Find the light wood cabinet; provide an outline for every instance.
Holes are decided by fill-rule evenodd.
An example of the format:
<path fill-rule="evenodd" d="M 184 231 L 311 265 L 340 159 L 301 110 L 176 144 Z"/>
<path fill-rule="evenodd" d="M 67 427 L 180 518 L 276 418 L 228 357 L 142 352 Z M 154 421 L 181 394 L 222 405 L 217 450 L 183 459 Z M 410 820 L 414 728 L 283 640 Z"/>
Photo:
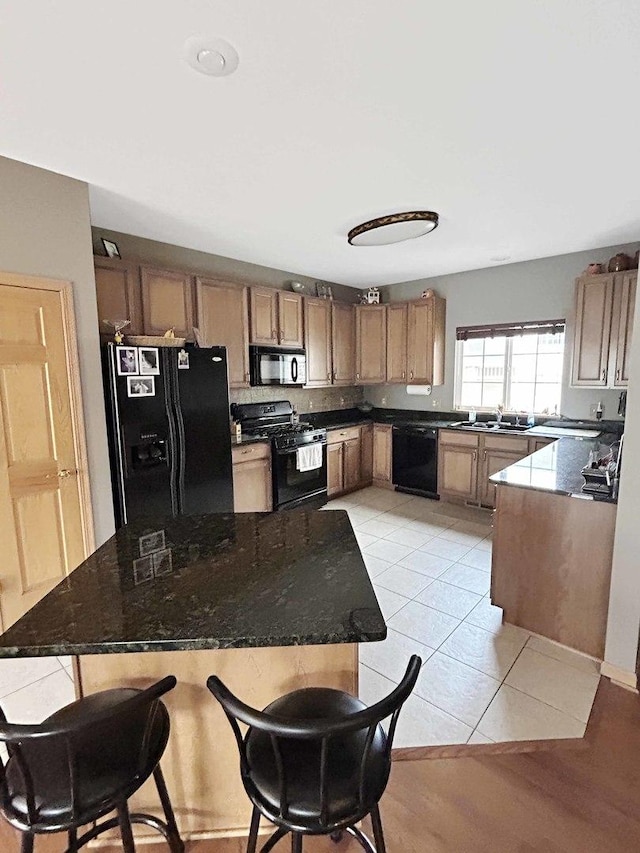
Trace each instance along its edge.
<path fill-rule="evenodd" d="M 477 496 L 479 435 L 445 430 L 441 430 L 438 439 L 438 491 L 441 498 L 450 497 L 463 500 L 475 501 Z"/>
<path fill-rule="evenodd" d="M 245 445 L 239 445 L 232 448 L 234 503 L 234 512 L 270 512 L 273 508 L 271 447 L 268 441 Z"/>
<path fill-rule="evenodd" d="M 359 487 L 363 484 L 362 471 L 362 459 L 361 426 L 330 429 L 327 434 L 328 493 L 330 497 Z"/>
<path fill-rule="evenodd" d="M 304 297 L 304 312 L 305 346 L 307 365 L 307 387 L 323 387 L 331 384 L 332 367 L 331 350 L 331 307 L 328 300 L 312 297 Z"/>
<path fill-rule="evenodd" d="M 125 334 L 138 335 L 142 333 L 142 310 L 140 296 L 139 273 L 137 265 L 130 265 L 118 259 L 95 257 L 95 266 L 96 291 L 100 334 L 113 340 L 114 329 L 104 321 L 129 320 L 129 324 L 124 330 Z"/>
<path fill-rule="evenodd" d="M 627 387 L 629 378 L 629 356 L 632 337 L 637 275 L 636 271 L 580 277 L 576 283 L 576 311 L 573 348 L 572 385 L 579 387 Z"/>
<path fill-rule="evenodd" d="M 392 482 L 392 425 L 373 424 L 373 479 L 378 485 L 389 486 Z"/>
<path fill-rule="evenodd" d="M 361 479 L 363 484 L 367 485 L 371 483 L 373 476 L 373 424 L 363 424 L 361 427 Z"/>
<path fill-rule="evenodd" d="M 228 371 L 230 388 L 246 388 L 250 385 L 248 343 L 248 288 L 237 284 L 212 279 L 196 278 L 196 297 L 198 325 L 204 344 L 211 346 L 218 345 L 227 347 Z"/>
<path fill-rule="evenodd" d="M 250 343 L 258 345 L 270 345 L 300 348 L 304 346 L 302 296 L 296 293 L 268 288 L 251 287 L 250 292 Z"/>
<path fill-rule="evenodd" d="M 488 479 L 496 473 L 528 456 L 533 450 L 528 439 L 523 436 L 480 436 L 477 495 L 478 502 L 487 507 L 495 507 L 496 493 L 496 485 Z"/>
<path fill-rule="evenodd" d="M 163 335 L 168 329 L 173 329 L 176 337 L 184 337 L 188 340 L 193 341 L 194 312 L 193 305 L 193 284 L 192 277 L 186 273 L 151 268 L 142 266 L 140 270 L 143 324 L 143 330 L 145 335 Z"/>
<path fill-rule="evenodd" d="M 407 329 L 407 384 L 421 384 L 440 385 L 444 383 L 445 299 L 434 296 L 429 298 L 408 302 Z"/>
<path fill-rule="evenodd" d="M 386 380 L 386 306 L 372 305 L 359 305 L 355 307 L 356 319 L 356 383 L 361 384 L 370 384 L 381 383 Z"/>
<path fill-rule="evenodd" d="M 355 307 L 350 304 L 331 301 L 331 345 L 332 381 L 334 385 L 343 386 L 353 385 L 355 381 L 355 364 L 356 356 Z"/>
<path fill-rule="evenodd" d="M 408 307 L 406 303 L 392 303 L 387 306 L 387 324 L 386 381 L 392 383 L 401 383 L 407 381 L 407 333 Z"/>

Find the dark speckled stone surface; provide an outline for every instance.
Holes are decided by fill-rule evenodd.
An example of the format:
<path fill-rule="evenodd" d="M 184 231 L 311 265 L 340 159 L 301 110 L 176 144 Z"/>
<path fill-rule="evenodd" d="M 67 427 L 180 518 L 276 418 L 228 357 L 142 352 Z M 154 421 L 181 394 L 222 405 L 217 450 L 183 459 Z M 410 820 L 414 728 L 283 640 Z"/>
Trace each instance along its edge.
<path fill-rule="evenodd" d="M 385 639 L 387 630 L 346 512 L 297 510 L 284 513 L 212 515 L 150 521 L 125 526 L 0 637 L 0 657 L 233 648 L 365 642 Z"/>

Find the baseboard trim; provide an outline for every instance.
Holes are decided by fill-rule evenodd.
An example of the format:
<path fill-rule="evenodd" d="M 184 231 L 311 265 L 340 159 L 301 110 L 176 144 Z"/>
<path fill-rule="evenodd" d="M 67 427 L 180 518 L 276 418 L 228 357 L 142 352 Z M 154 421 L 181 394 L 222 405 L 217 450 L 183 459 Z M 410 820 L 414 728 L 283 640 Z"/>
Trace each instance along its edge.
<path fill-rule="evenodd" d="M 601 674 L 620 686 L 638 692 L 638 681 L 636 673 L 625 670 L 603 660 L 600 667 Z"/>

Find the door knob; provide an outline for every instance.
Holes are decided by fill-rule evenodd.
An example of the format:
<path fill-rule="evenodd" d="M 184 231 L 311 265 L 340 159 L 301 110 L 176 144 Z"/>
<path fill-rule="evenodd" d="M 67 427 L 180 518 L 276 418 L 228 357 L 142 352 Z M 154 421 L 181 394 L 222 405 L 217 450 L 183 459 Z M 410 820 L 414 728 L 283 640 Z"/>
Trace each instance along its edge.
<path fill-rule="evenodd" d="M 76 471 L 72 471 L 68 469 L 63 469 L 58 472 L 58 475 L 57 475 L 59 479 L 66 479 L 72 476 L 78 472 Z"/>

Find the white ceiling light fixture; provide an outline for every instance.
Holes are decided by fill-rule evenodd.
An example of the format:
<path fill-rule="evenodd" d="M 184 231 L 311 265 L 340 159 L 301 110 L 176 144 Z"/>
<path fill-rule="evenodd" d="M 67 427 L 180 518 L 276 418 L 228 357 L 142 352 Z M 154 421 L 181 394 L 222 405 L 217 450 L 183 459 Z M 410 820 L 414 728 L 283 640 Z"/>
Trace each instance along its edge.
<path fill-rule="evenodd" d="M 422 236 L 434 230 L 438 226 L 439 215 L 432 211 L 411 211 L 379 217 L 363 223 L 350 230 L 347 236 L 349 244 L 356 246 L 372 246 L 387 245 L 400 242 Z"/>
<path fill-rule="evenodd" d="M 230 75 L 237 69 L 239 62 L 239 56 L 234 47 L 223 39 L 207 36 L 193 36 L 185 42 L 183 53 L 184 59 L 194 70 L 209 76 L 221 77 Z"/>

